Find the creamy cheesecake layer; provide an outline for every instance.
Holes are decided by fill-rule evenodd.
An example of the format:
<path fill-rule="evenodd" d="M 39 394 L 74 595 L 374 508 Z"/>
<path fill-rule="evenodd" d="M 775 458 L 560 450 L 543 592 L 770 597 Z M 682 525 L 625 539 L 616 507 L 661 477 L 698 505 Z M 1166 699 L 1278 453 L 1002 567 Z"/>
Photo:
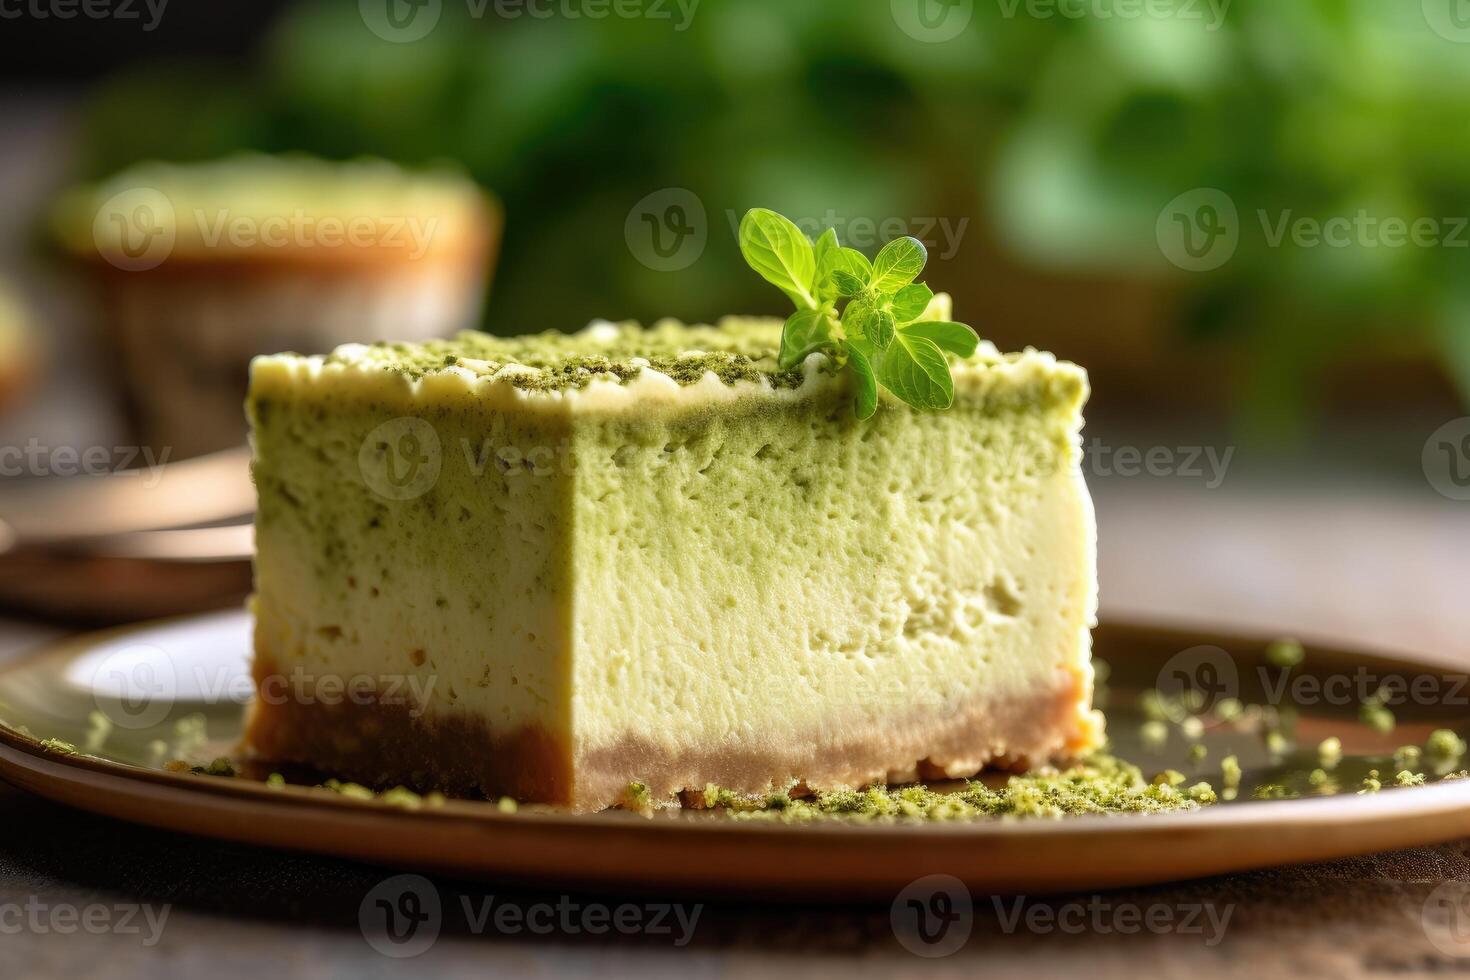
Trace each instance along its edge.
<path fill-rule="evenodd" d="M 1024 765 L 1074 753 L 1097 743 L 1087 639 L 1095 608 L 1094 528 L 1077 449 L 1086 374 L 1039 352 L 1002 356 L 987 345 L 956 368 L 955 408 L 929 415 L 886 400 L 873 420 L 856 421 L 845 376 L 817 354 L 794 372 L 774 368 L 778 321 L 728 321 L 717 328 L 597 326 L 579 334 L 507 341 L 475 336 L 426 345 L 343 348 L 329 358 L 272 357 L 255 362 L 251 399 L 261 503 L 257 535 L 257 679 L 367 675 L 380 693 L 398 676 L 408 703 L 325 704 L 316 698 L 260 698 L 248 738 L 262 756 L 307 763 L 360 780 L 500 793 L 594 809 L 617 802 L 635 780 L 662 802 L 711 783 L 746 792 L 973 773 L 987 764 Z"/>

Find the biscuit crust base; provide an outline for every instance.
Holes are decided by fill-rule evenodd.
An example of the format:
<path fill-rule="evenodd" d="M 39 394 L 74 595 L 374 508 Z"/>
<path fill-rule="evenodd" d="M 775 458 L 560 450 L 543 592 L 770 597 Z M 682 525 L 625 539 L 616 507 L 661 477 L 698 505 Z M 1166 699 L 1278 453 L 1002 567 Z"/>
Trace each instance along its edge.
<path fill-rule="evenodd" d="M 887 724 L 856 733 L 850 724 L 815 731 L 801 744 L 789 738 L 724 739 L 702 748 L 631 732 L 609 746 L 578 747 L 565 735 L 537 725 L 497 732 L 475 718 L 422 714 L 407 705 L 344 700 L 338 703 L 259 697 L 250 708 L 244 748 L 259 761 L 305 765 L 323 774 L 379 788 L 399 786 L 463 797 L 512 797 L 519 801 L 559 805 L 584 813 L 622 803 L 632 780 L 646 784 L 654 802 L 670 802 L 687 793 L 699 794 L 709 782 L 736 792 L 759 794 L 789 789 L 797 792 L 927 779 L 966 778 L 988 767 L 1019 770 L 1084 754 L 1101 743 L 1101 717 L 1084 707 L 1089 686 L 1080 676 L 1060 690 L 952 711 L 907 711 Z M 270 675 L 258 671 L 258 685 Z"/>

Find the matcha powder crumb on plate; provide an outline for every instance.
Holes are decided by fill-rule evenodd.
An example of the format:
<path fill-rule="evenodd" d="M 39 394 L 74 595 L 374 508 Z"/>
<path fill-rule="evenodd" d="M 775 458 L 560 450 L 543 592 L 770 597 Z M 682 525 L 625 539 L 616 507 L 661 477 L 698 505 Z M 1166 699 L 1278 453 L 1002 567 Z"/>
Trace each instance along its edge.
<path fill-rule="evenodd" d="M 619 808 L 587 815 L 508 799 L 454 799 L 393 784 L 371 786 L 319 772 L 256 765 L 240 755 L 250 618 L 243 612 L 197 617 L 79 638 L 0 672 L 0 775 L 24 789 L 84 809 L 176 831 L 430 871 L 558 885 L 635 885 L 705 894 L 767 894 L 773 888 L 811 897 L 889 896 L 921 874 L 952 873 L 976 890 L 1031 892 L 1130 885 L 1424 844 L 1463 836 L 1470 797 L 1464 709 L 1408 704 L 1393 695 L 1407 679 L 1439 678 L 1450 691 L 1456 676 L 1449 667 L 1302 642 L 1287 657 L 1265 637 L 1243 638 L 1211 630 L 1105 623 L 1094 633 L 1111 744 L 1082 759 L 1024 773 L 988 772 L 976 779 L 748 797 L 711 784 L 675 809 L 657 806 L 645 787 L 627 786 Z M 1297 703 L 1281 692 L 1311 692 L 1333 677 L 1375 677 L 1365 702 L 1394 712 L 1393 730 L 1359 719 L 1360 704 Z M 1205 690 L 1180 690 L 1168 683 L 1178 654 L 1205 646 L 1220 660 Z M 118 666 L 126 676 L 152 678 L 146 692 L 117 689 Z M 140 649 L 156 651 L 145 672 L 132 660 Z"/>

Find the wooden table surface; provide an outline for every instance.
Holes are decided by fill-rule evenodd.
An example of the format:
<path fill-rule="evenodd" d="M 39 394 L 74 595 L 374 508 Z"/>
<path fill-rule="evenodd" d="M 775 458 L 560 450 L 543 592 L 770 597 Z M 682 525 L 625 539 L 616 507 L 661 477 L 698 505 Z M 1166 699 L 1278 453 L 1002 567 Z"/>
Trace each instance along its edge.
<path fill-rule="evenodd" d="M 1464 840 L 1428 848 L 1118 892 L 1056 896 L 973 896 L 970 937 L 950 956 L 928 960 L 908 952 L 891 925 L 889 904 L 850 906 L 709 903 L 702 907 L 688 945 L 676 945 L 672 935 L 593 935 L 574 926 L 544 935 L 477 927 L 473 914 L 488 899 L 527 910 L 559 903 L 579 909 L 654 901 L 658 897 L 565 894 L 436 880 L 445 911 L 442 934 L 425 954 L 403 962 L 377 953 L 360 927 L 360 906 L 391 870 L 175 836 L 74 812 L 0 786 L 0 977 L 157 977 L 498 976 L 769 976 L 795 967 L 853 975 L 1119 976 L 1298 975 L 1338 977 L 1470 969 L 1470 944 L 1463 960 L 1436 947 L 1424 927 L 1425 904 L 1441 881 L 1470 878 L 1470 813 Z M 1204 618 L 1339 637 L 1387 648 L 1452 652 L 1470 664 L 1470 639 L 1463 629 L 1464 585 L 1470 577 L 1470 510 L 1410 482 L 1350 482 L 1330 491 L 1283 490 L 1245 478 L 1214 491 L 1171 480 L 1097 481 L 1105 607 L 1171 618 Z M 75 908 L 113 924 L 132 905 L 166 917 L 154 945 L 149 930 L 60 933 L 45 923 L 54 909 Z M 12 622 L 0 636 L 13 652 L 42 637 L 45 630 Z M 1170 926 L 1125 934 L 1132 922 L 1151 919 Z"/>

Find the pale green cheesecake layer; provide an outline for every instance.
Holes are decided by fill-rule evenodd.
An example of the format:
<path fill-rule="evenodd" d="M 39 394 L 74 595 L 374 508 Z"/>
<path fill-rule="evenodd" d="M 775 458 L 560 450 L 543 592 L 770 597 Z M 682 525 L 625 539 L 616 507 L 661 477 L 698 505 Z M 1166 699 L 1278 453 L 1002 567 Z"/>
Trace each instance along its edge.
<path fill-rule="evenodd" d="M 1096 597 L 1093 514 L 1080 474 L 1078 442 L 1086 374 L 1041 352 L 1001 355 L 988 345 L 955 367 L 956 403 L 947 413 L 920 413 L 886 399 L 871 420 L 856 420 L 846 375 L 818 354 L 792 372 L 775 367 L 779 321 L 729 320 L 717 327 L 597 325 L 579 333 L 503 340 L 475 335 L 420 345 L 348 346 L 323 359 L 281 355 L 255 361 L 250 399 L 258 490 L 257 674 L 400 676 L 417 695 L 406 709 L 298 704 L 257 709 L 249 736 L 258 751 L 365 780 L 503 793 L 592 809 L 618 802 L 630 782 L 645 783 L 656 802 L 712 784 L 738 791 L 855 785 L 922 775 L 970 775 L 989 762 L 1023 766 L 1095 746 L 1101 731 L 1090 705 L 1089 633 Z"/>

